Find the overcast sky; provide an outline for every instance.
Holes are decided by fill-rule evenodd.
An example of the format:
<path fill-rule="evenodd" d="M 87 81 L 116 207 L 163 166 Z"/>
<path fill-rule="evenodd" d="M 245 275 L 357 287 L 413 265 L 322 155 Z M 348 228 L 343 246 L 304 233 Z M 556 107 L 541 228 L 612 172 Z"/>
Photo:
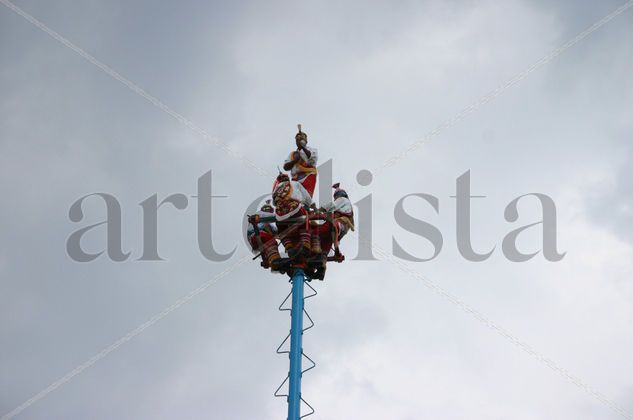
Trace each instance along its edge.
<path fill-rule="evenodd" d="M 394 220 L 394 205 L 411 192 L 432 194 L 439 198 L 439 214 L 415 198 L 406 204 L 407 212 L 440 228 L 445 244 L 437 259 L 423 263 L 404 262 L 407 268 L 430 280 L 513 335 L 512 341 L 389 260 L 353 261 L 358 246 L 352 236 L 342 243 L 347 262 L 332 266 L 308 308 L 317 325 L 305 335 L 304 348 L 318 366 L 304 376 L 303 396 L 317 409 L 315 419 L 411 420 L 426 419 L 618 419 L 623 417 L 590 393 L 596 391 L 627 412 L 633 412 L 633 81 L 633 9 L 628 10 L 382 172 L 365 188 L 355 183 L 358 170 L 380 168 L 385 161 L 616 9 L 623 1 L 455 1 L 244 2 L 58 1 L 14 0 L 15 4 L 273 175 L 292 148 L 296 123 L 302 123 L 322 162 L 333 158 L 335 179 L 350 190 L 353 202 L 372 194 L 374 242 L 391 253 L 393 237 L 410 253 L 424 257 L 433 252 L 427 240 L 400 229 Z M 269 191 L 272 179 L 253 171 L 6 7 L 0 4 L 0 233 L 0 416 L 13 409 L 250 252 L 241 239 L 242 216 L 250 201 Z M 287 372 L 287 359 L 274 353 L 289 328 L 289 316 L 275 310 L 290 289 L 286 278 L 263 271 L 255 261 L 250 261 L 19 414 L 22 419 L 285 419 L 285 399 L 271 396 Z M 159 240 L 162 262 L 139 261 L 143 243 L 141 202 L 156 192 L 160 200 L 173 192 L 196 196 L 197 178 L 211 169 L 214 194 L 229 197 L 214 200 L 213 235 L 217 251 L 235 254 L 224 263 L 207 261 L 197 249 L 195 198 L 185 210 L 161 207 Z M 83 222 L 71 223 L 67 212 L 74 201 L 95 191 L 116 195 L 122 207 L 123 250 L 132 254 L 126 262 L 114 263 L 104 255 L 90 263 L 75 263 L 66 253 L 66 240 L 75 229 L 105 220 L 104 203 L 93 197 L 85 202 Z M 537 199 L 521 200 L 516 224 L 504 221 L 504 207 L 517 196 L 534 192 L 551 195 L 558 209 L 558 249 L 567 255 L 559 262 L 547 262 L 541 253 L 524 264 L 506 261 L 500 249 L 504 234 L 542 218 Z M 481 253 L 495 249 L 488 261 L 468 262 L 456 250 L 454 181 L 469 169 L 474 196 L 472 214 L 473 247 Z M 584 389 L 520 347 L 516 339 L 587 384 Z M 540 250 L 542 236 L 537 225 L 518 241 L 524 253 Z M 103 228 L 86 235 L 85 249 L 97 252 L 106 247 Z"/>

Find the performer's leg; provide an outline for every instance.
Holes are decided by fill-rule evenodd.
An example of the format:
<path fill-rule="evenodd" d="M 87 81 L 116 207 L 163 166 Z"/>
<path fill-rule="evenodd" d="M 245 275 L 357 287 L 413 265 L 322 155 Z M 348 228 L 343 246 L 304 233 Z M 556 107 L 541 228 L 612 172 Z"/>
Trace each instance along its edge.
<path fill-rule="evenodd" d="M 337 224 L 338 232 L 338 241 L 340 242 L 341 239 L 347 234 L 349 230 L 349 226 L 347 224 L 337 220 L 335 223 Z"/>
<path fill-rule="evenodd" d="M 277 224 L 279 231 L 279 236 L 284 247 L 286 253 L 290 258 L 294 258 L 303 250 L 301 233 L 304 229 L 303 226 L 299 226 L 295 223 L 279 223 Z M 309 242 L 309 235 L 308 240 Z"/>
<path fill-rule="evenodd" d="M 281 259 L 278 249 L 278 242 L 274 236 L 267 232 L 261 232 L 260 236 L 263 245 L 262 258 L 273 271 L 277 266 L 277 262 Z"/>
<path fill-rule="evenodd" d="M 312 229 L 311 240 L 311 250 L 313 254 L 320 254 L 323 252 L 322 250 L 319 232 L 318 231 L 316 227 Z"/>
<path fill-rule="evenodd" d="M 277 223 L 278 228 L 279 236 L 284 247 L 286 254 L 290 254 L 291 250 L 293 247 L 292 232 L 287 231 L 291 228 L 289 224 L 285 223 Z"/>
<path fill-rule="evenodd" d="M 327 255 L 332 247 L 331 224 L 328 220 L 326 222 L 318 226 L 317 231 L 319 238 L 321 249 L 323 254 Z"/>
<path fill-rule="evenodd" d="M 307 257 L 311 251 L 311 231 L 304 228 L 301 229 L 300 236 L 300 245 L 304 252 Z"/>
<path fill-rule="evenodd" d="M 334 245 L 335 256 L 340 256 L 339 244 L 340 232 L 340 224 L 338 221 L 334 220 L 331 230 L 332 239 L 333 247 Z"/>
<path fill-rule="evenodd" d="M 261 252 L 261 250 L 255 234 L 254 233 L 248 235 L 248 240 L 251 247 L 253 253 L 257 253 Z"/>

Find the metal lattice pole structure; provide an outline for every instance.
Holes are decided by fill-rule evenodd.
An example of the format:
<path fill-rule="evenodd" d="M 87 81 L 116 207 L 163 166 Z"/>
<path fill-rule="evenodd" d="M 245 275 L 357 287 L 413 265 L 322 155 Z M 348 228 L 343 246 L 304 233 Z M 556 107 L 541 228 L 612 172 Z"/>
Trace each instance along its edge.
<path fill-rule="evenodd" d="M 289 354 L 289 372 L 285 379 L 275 392 L 275 397 L 286 397 L 288 405 L 288 413 L 287 420 L 298 420 L 314 414 L 314 408 L 302 398 L 301 387 L 302 375 L 316 366 L 315 362 L 303 352 L 303 333 L 315 325 L 305 308 L 305 300 L 317 295 L 316 290 L 309 283 L 302 268 L 294 268 L 291 277 L 292 289 L 279 307 L 279 311 L 289 311 L 291 316 L 291 330 L 279 346 L 276 354 Z M 310 410 L 308 413 L 301 415 L 302 404 Z M 279 392 L 288 382 L 288 393 Z M 308 362 L 307 367 L 303 368 L 303 357 Z M 306 286 L 310 291 L 308 295 L 303 294 Z M 290 299 L 291 308 L 284 307 Z M 304 315 L 308 324 L 304 327 Z M 283 351 L 282 347 L 290 347 Z M 289 341 L 289 346 L 285 345 Z"/>
<path fill-rule="evenodd" d="M 303 327 L 304 297 L 304 289 L 305 275 L 302 269 L 296 268 L 292 277 L 292 300 L 291 319 L 290 342 L 290 361 L 289 380 L 288 403 L 288 420 L 300 420 L 301 392 L 302 362 L 302 357 L 303 351 L 302 347 Z"/>

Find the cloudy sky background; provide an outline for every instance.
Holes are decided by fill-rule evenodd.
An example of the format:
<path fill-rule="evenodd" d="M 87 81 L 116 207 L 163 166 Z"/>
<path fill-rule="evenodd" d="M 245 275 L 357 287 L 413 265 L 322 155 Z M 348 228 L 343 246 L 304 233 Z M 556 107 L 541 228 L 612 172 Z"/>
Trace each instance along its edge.
<path fill-rule="evenodd" d="M 405 194 L 425 192 L 440 198 L 440 215 L 413 199 L 406 208 L 441 229 L 445 247 L 433 262 L 405 264 L 480 312 L 626 410 L 633 412 L 633 223 L 633 79 L 633 13 L 631 9 L 375 178 L 368 188 L 355 184 L 358 170 L 373 169 L 616 8 L 622 1 L 545 1 L 253 2 L 25 1 L 15 3 L 272 174 L 290 150 L 296 122 L 302 122 L 322 160 L 333 158 L 335 178 L 353 191 L 353 201 L 372 193 L 375 244 L 390 251 L 393 237 L 411 253 L 422 256 L 431 252 L 427 242 L 400 229 L 393 219 L 394 204 Z M 270 190 L 271 179 L 255 173 L 2 5 L 0 9 L 0 193 L 3 197 L 0 250 L 0 415 L 8 412 L 249 252 L 241 239 L 241 215 L 252 199 Z M 322 419 L 619 419 L 616 412 L 388 261 L 350 261 L 330 268 L 308 308 L 317 325 L 305 335 L 304 348 L 319 366 L 304 376 L 304 395 Z M 120 419 L 285 419 L 285 401 L 271 396 L 287 371 L 287 360 L 274 351 L 289 329 L 288 315 L 275 310 L 290 288 L 284 278 L 263 271 L 251 261 L 20 414 L 19 418 Z M 197 177 L 212 169 L 214 194 L 230 196 L 214 202 L 214 239 L 220 253 L 237 249 L 228 263 L 209 262 L 197 251 L 195 198 L 184 211 L 161 208 L 159 240 L 163 262 L 136 262 L 142 252 L 141 202 L 156 192 L 162 198 L 175 191 L 195 196 Z M 84 265 L 66 256 L 65 241 L 76 228 L 104 220 L 104 205 L 97 199 L 86 201 L 86 220 L 76 225 L 68 219 L 68 208 L 77 198 L 93 192 L 109 192 L 120 200 L 123 216 L 123 249 L 133 253 L 129 261 L 117 264 L 103 257 Z M 506 223 L 502 211 L 511 200 L 530 191 L 549 194 L 558 205 L 559 249 L 568 253 L 561 262 L 551 263 L 540 254 L 525 264 L 507 262 L 500 251 L 501 240 L 509 230 L 541 219 L 536 199 L 521 202 L 519 223 Z M 468 263 L 456 250 L 455 233 L 455 178 L 470 169 L 473 193 L 488 197 L 473 200 L 473 245 L 480 253 L 498 247 L 486 262 Z M 519 241 L 525 252 L 541 248 L 538 228 Z M 102 250 L 105 236 L 95 230 L 86 240 L 87 250 Z M 349 237 L 342 247 L 349 258 L 356 254 L 357 244 Z"/>

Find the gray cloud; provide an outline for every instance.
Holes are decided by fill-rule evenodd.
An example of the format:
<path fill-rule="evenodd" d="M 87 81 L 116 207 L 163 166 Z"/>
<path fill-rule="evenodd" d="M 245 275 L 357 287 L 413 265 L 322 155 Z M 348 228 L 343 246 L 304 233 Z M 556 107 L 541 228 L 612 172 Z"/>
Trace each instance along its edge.
<path fill-rule="evenodd" d="M 291 148 L 294 124 L 302 122 L 323 158 L 335 158 L 335 178 L 352 187 L 358 169 L 372 168 L 616 7 L 618 2 L 481 2 L 321 3 L 191 2 L 168 3 L 82 2 L 15 2 L 271 172 Z M 0 8 L 0 170 L 3 201 L 0 248 L 0 337 L 0 412 L 7 412 L 225 267 L 205 260 L 196 249 L 194 200 L 186 210 L 161 209 L 160 245 L 167 262 L 134 262 L 142 254 L 141 202 L 151 194 L 196 193 L 196 178 L 212 168 L 215 192 L 231 196 L 215 203 L 215 239 L 223 253 L 237 246 L 235 259 L 248 253 L 240 239 L 241 211 L 272 182 L 256 175 L 5 8 Z M 419 251 L 422 240 L 399 230 L 393 221 L 393 204 L 404 194 L 424 191 L 440 197 L 440 215 L 413 208 L 445 233 L 445 248 L 434 262 L 412 265 L 632 411 L 630 370 L 631 274 L 630 215 L 621 209 L 630 204 L 631 134 L 631 15 L 629 11 L 537 73 L 355 193 L 354 200 L 373 193 L 376 242 L 386 248 L 395 234 L 405 250 Z M 317 324 L 306 336 L 306 349 L 319 365 L 305 377 L 305 396 L 317 409 L 318 418 L 406 419 L 413 418 L 507 418 L 616 419 L 617 415 L 386 262 L 349 262 L 333 266 L 309 307 Z M 286 360 L 273 354 L 290 321 L 275 309 L 289 289 L 285 278 L 264 273 L 252 262 L 24 412 L 22 418 L 166 418 L 272 419 L 284 416 L 284 402 L 271 397 L 287 370 Z M 479 250 L 496 246 L 511 228 L 502 218 L 504 205 L 521 194 L 536 191 L 552 195 L 559 207 L 561 246 L 569 255 L 554 265 L 538 257 L 525 264 L 509 264 L 498 252 L 481 265 L 465 262 L 457 253 L 453 236 L 455 178 L 471 168 L 474 193 L 489 196 L 473 205 L 473 242 Z M 119 197 L 123 211 L 123 248 L 133 253 L 130 262 L 73 263 L 65 254 L 65 239 L 77 226 L 66 218 L 71 202 L 93 191 L 107 191 Z M 104 210 L 97 199 L 88 203 L 86 224 L 101 221 Z M 521 207 L 521 225 L 539 218 L 539 208 L 530 202 Z M 97 232 L 85 244 L 92 249 L 103 248 L 103 235 Z M 539 245 L 538 234 L 520 243 L 529 250 Z M 356 245 L 348 240 L 344 252 L 353 257 Z"/>

